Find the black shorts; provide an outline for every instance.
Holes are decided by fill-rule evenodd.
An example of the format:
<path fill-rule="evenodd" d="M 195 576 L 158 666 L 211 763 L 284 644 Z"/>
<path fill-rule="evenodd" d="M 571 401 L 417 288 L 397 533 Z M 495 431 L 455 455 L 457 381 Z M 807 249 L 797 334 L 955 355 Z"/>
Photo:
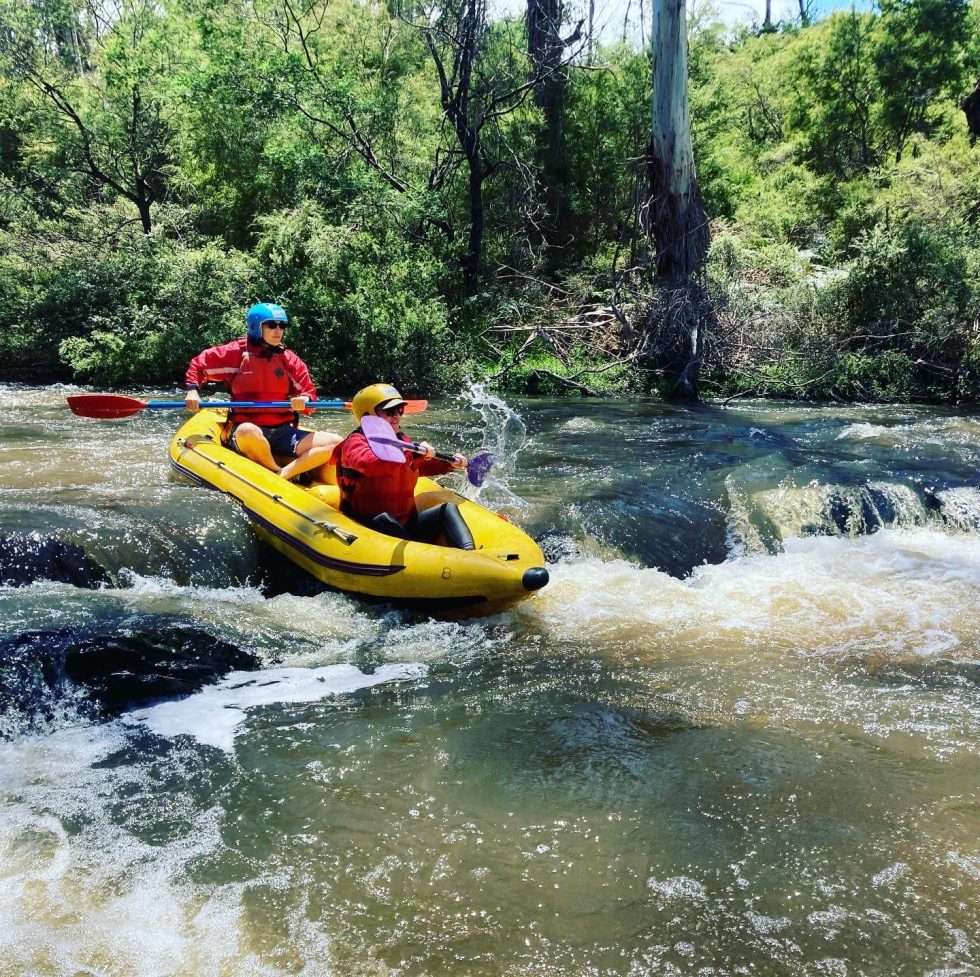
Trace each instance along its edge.
<path fill-rule="evenodd" d="M 296 449 L 299 443 L 312 432 L 303 429 L 289 421 L 276 425 L 266 426 L 258 425 L 269 444 L 273 455 L 296 457 Z M 236 424 L 233 428 L 227 445 L 240 454 L 242 453 L 237 443 L 235 435 L 240 424 Z"/>

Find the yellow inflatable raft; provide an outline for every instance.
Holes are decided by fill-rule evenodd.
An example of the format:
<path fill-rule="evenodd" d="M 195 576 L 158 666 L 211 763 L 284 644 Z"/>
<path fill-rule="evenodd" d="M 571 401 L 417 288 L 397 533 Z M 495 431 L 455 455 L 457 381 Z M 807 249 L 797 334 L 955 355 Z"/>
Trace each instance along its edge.
<path fill-rule="evenodd" d="M 222 446 L 220 434 L 227 412 L 203 409 L 180 428 L 170 445 L 170 465 L 178 472 L 234 498 L 242 507 L 261 538 L 327 586 L 359 595 L 447 608 L 483 605 L 480 610 L 496 610 L 528 597 L 549 582 L 541 549 L 522 530 L 485 508 L 427 478 L 420 478 L 415 494 L 419 509 L 449 501 L 457 504 L 475 539 L 475 552 L 402 540 L 368 528 L 340 512 L 338 485 L 318 482 L 306 487 L 287 482 L 274 473 Z"/>

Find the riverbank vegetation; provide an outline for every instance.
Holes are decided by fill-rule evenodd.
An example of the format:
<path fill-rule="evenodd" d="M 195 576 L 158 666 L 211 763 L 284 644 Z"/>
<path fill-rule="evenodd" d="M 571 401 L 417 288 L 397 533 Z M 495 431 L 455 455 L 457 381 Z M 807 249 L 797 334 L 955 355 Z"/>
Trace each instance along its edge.
<path fill-rule="evenodd" d="M 253 300 L 281 301 L 294 320 L 288 340 L 311 365 L 322 390 L 342 394 L 379 375 L 429 394 L 471 376 L 524 391 L 671 392 L 691 357 L 671 295 L 658 277 L 649 231 L 652 73 L 647 44 L 609 42 L 553 0 L 528 0 L 526 15 L 493 18 L 481 0 L 452 0 L 439 6 L 279 0 L 0 0 L 0 370 L 6 379 L 73 379 L 108 385 L 180 383 L 187 360 L 202 347 L 241 334 L 244 310 Z M 839 12 L 813 23 L 807 19 L 735 30 L 702 13 L 688 21 L 691 136 L 711 240 L 698 309 L 700 391 L 704 394 L 976 403 L 980 396 L 980 164 L 977 74 L 980 69 L 980 4 L 966 0 L 880 0 L 874 12 Z"/>

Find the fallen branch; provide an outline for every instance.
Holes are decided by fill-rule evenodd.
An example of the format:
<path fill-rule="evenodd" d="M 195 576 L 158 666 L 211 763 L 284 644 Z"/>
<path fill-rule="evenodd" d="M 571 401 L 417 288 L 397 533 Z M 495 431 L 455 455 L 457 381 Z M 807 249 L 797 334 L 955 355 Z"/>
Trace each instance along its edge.
<path fill-rule="evenodd" d="M 532 368 L 532 372 L 537 376 L 546 376 L 565 385 L 578 390 L 590 396 L 600 397 L 602 394 L 586 385 L 567 377 L 564 377 L 549 370 L 538 368 Z"/>

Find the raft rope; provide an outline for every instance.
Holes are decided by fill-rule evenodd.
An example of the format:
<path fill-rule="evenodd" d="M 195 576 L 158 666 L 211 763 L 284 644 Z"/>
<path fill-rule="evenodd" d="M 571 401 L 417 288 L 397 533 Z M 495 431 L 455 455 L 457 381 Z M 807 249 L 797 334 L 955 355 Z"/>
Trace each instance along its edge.
<path fill-rule="evenodd" d="M 315 518 L 302 510 L 285 501 L 281 495 L 267 491 L 232 469 L 224 462 L 209 457 L 198 451 L 189 438 L 179 438 L 177 442 L 180 446 L 196 452 L 199 456 L 245 484 L 265 497 L 277 503 L 296 515 L 312 523 L 319 528 L 333 534 L 348 546 L 357 540 L 357 536 L 347 532 L 335 524 L 325 520 Z M 211 436 L 206 435 L 195 439 L 215 442 Z"/>

